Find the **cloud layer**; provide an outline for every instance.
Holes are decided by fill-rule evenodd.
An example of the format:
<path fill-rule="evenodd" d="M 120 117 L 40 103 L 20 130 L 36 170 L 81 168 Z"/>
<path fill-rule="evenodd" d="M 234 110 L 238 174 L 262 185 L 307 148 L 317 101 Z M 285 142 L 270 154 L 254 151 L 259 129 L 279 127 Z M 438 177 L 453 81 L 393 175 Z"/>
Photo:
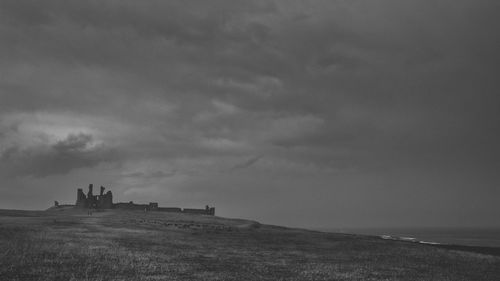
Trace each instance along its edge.
<path fill-rule="evenodd" d="M 493 224 L 490 212 L 499 211 L 490 198 L 498 195 L 500 105 L 498 71 L 498 4 L 493 1 L 374 1 L 316 1 L 312 3 L 297 1 L 55 1 L 1 1 L 0 6 L 0 175 L 4 182 L 0 187 L 10 197 L 0 200 L 0 207 L 32 206 L 41 209 L 46 204 L 27 198 L 23 194 L 40 193 L 47 202 L 57 199 L 73 200 L 73 189 L 92 183 L 108 185 L 123 200 L 155 200 L 165 204 L 215 204 L 224 215 L 244 216 L 293 225 L 322 225 Z"/>

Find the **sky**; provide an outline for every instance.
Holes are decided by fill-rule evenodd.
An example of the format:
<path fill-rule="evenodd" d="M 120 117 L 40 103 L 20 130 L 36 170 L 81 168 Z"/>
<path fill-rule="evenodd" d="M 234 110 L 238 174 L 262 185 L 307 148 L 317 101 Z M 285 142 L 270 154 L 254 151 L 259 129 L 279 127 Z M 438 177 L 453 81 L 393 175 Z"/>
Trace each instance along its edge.
<path fill-rule="evenodd" d="M 193 207 L 215 206 L 217 215 L 253 219 L 265 223 L 304 227 L 363 227 L 454 226 L 499 227 L 500 202 L 500 70 L 500 2 L 494 1 L 439 0 L 313 1 L 128 1 L 72 1 L 68 0 L 32 1 L 5 0 L 0 2 L 0 208 L 23 209 L 46 209 L 56 200 L 73 205 L 77 188 L 86 188 L 89 183 L 112 190 L 115 202 L 156 202 L 164 206 Z"/>

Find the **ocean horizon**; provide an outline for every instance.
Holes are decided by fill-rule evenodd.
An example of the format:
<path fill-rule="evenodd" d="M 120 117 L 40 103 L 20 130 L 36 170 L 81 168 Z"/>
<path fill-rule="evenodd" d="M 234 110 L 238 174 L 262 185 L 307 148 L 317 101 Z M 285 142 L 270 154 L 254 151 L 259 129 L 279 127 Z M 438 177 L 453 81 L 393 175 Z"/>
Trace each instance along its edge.
<path fill-rule="evenodd" d="M 356 234 L 380 236 L 388 239 L 393 238 L 402 238 L 403 240 L 455 245 L 493 247 L 500 247 L 500 228 L 481 228 L 465 227 L 461 228 L 455 227 L 429 227 L 391 228 L 376 227 L 372 228 L 316 228 L 316 230 L 330 232 Z"/>

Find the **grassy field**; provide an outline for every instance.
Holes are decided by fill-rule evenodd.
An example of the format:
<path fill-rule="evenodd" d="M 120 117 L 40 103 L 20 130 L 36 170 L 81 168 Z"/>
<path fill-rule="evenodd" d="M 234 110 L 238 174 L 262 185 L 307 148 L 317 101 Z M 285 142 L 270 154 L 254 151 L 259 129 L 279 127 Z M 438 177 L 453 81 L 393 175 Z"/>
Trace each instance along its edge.
<path fill-rule="evenodd" d="M 500 256 L 490 255 L 405 242 L 385 240 L 375 237 L 318 232 L 265 225 L 252 221 L 195 215 L 151 212 L 121 211 L 94 212 L 92 216 L 87 216 L 87 212 L 67 209 L 62 211 L 33 212 L 0 210 L 0 280 L 267 280 L 493 280 L 500 280 Z"/>

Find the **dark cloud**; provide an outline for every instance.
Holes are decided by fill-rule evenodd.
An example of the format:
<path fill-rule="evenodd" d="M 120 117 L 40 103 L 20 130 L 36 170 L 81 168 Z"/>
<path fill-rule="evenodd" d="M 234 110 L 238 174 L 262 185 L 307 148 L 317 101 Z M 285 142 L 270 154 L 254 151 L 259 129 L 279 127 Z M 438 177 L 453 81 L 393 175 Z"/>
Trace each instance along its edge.
<path fill-rule="evenodd" d="M 144 189 L 152 196 L 183 200 L 211 199 L 221 202 L 241 202 L 239 193 L 269 194 L 271 202 L 281 196 L 286 185 L 290 192 L 280 209 L 286 214 L 294 200 L 309 195 L 314 182 L 315 192 L 325 198 L 337 196 L 349 198 L 336 204 L 321 203 L 324 213 L 342 211 L 356 213 L 361 224 L 361 213 L 342 205 L 345 200 L 387 213 L 397 210 L 395 201 L 407 202 L 405 195 L 397 190 L 420 193 L 420 201 L 435 195 L 443 202 L 435 202 L 427 207 L 436 211 L 462 203 L 462 196 L 491 197 L 491 187 L 498 183 L 500 111 L 498 68 L 500 61 L 498 23 L 499 4 L 494 1 L 317 1 L 313 2 L 291 1 L 57 1 L 0 1 L 0 145 L 2 177 L 17 179 L 13 186 L 35 187 L 38 181 L 72 182 L 67 178 L 86 180 L 85 176 L 103 180 L 117 190 L 116 195 L 131 196 Z M 406 215 L 423 219 L 416 207 Z M 258 185 L 240 182 L 259 178 Z M 370 205 L 364 197 L 380 200 Z M 262 210 L 272 213 L 272 206 L 262 206 Z M 476 181 L 482 184 L 473 188 L 466 185 Z M 106 169 L 98 169 L 104 162 L 112 165 Z M 385 201 L 380 194 L 393 194 Z M 299 224 L 311 221 L 304 217 Z M 33 181 L 25 184 L 27 176 Z"/>
<path fill-rule="evenodd" d="M 255 156 L 241 163 L 234 165 L 231 170 L 234 170 L 243 169 L 251 166 L 261 159 L 264 156 Z"/>
<path fill-rule="evenodd" d="M 174 176 L 176 173 L 176 171 L 171 171 L 167 172 L 161 171 L 156 171 L 149 173 L 141 172 L 137 172 L 127 173 L 122 175 L 123 177 L 140 178 L 150 179 L 153 178 L 162 178 Z"/>
<path fill-rule="evenodd" d="M 51 145 L 26 148 L 15 147 L 10 147 L 3 151 L 0 158 L 0 164 L 2 168 L 2 175 L 6 177 L 23 177 L 27 176 L 44 177 L 52 175 L 65 174 L 74 169 L 94 167 L 102 162 L 114 160 L 115 156 L 112 150 L 108 149 L 101 145 L 94 145 L 92 141 L 92 136 L 82 133 L 77 135 L 70 135 L 63 140 Z"/>

